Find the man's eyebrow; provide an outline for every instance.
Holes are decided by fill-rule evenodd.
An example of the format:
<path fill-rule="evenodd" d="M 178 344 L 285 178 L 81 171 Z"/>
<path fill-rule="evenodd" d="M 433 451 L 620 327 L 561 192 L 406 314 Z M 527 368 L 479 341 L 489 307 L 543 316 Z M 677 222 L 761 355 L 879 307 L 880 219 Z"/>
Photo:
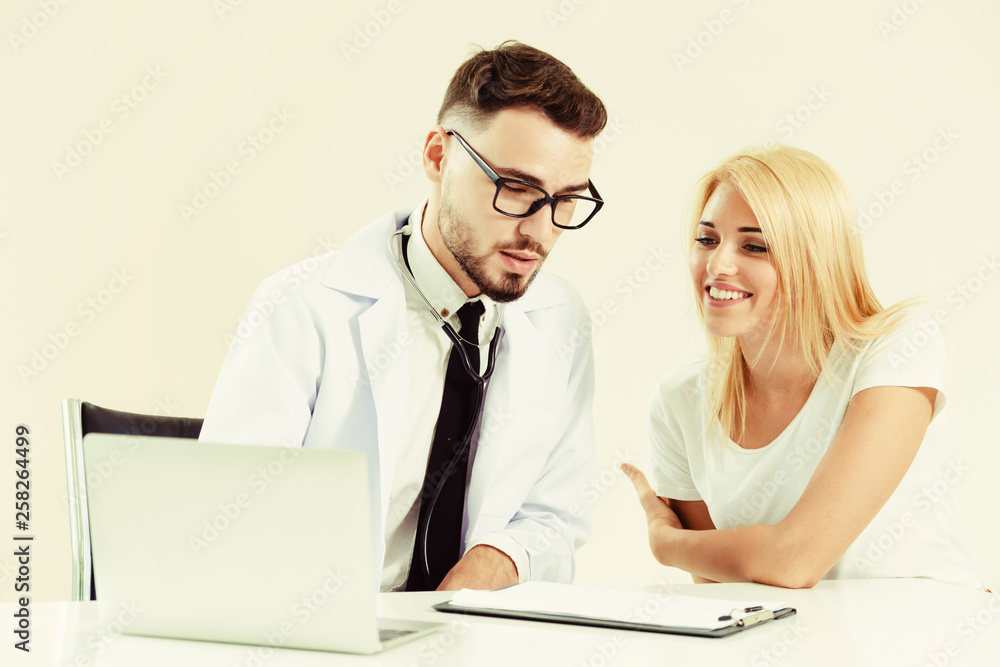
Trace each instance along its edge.
<path fill-rule="evenodd" d="M 538 187 L 544 190 L 543 182 L 535 176 L 514 168 L 494 168 L 498 175 L 509 178 L 525 182 Z M 586 183 L 573 185 L 559 189 L 560 192 L 575 192 L 584 191 L 589 189 L 589 182 Z"/>
<path fill-rule="evenodd" d="M 589 180 L 587 183 L 574 185 L 566 187 L 561 189 L 560 192 L 569 192 L 569 193 L 582 191 L 589 190 L 590 185 Z"/>
<path fill-rule="evenodd" d="M 762 229 L 758 227 L 740 227 L 737 231 L 741 233 L 762 233 Z M 711 222 L 705 221 L 700 221 L 698 225 L 704 225 L 714 229 L 715 225 Z"/>
<path fill-rule="evenodd" d="M 535 176 L 514 168 L 495 168 L 495 171 L 501 176 L 517 180 L 523 181 L 541 188 L 542 186 L 542 181 Z"/>

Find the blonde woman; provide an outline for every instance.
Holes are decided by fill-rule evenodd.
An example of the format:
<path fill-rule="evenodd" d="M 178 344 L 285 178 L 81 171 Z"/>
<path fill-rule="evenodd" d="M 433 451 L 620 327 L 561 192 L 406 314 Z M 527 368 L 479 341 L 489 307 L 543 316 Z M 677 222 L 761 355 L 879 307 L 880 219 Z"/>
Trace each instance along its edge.
<path fill-rule="evenodd" d="M 699 311 L 710 342 L 710 357 L 666 377 L 649 402 L 654 487 L 636 467 L 624 465 L 647 516 L 651 549 L 658 562 L 687 570 L 698 581 L 751 581 L 793 588 L 810 587 L 822 578 L 925 577 L 977 588 L 981 582 L 956 533 L 947 493 L 968 469 L 946 455 L 944 340 L 937 322 L 906 304 L 883 309 L 873 293 L 866 276 L 852 202 L 842 182 L 827 164 L 809 152 L 785 146 L 746 150 L 724 161 L 698 183 L 690 232 L 690 269 Z"/>

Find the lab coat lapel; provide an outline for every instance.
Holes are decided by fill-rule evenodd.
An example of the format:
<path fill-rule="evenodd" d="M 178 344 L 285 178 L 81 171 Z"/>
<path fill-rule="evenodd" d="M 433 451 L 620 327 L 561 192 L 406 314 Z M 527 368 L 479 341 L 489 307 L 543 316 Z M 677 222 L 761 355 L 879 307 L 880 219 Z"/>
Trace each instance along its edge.
<path fill-rule="evenodd" d="M 368 460 L 377 460 L 379 466 L 381 522 L 383 526 L 388 509 L 392 478 L 402 438 L 402 417 L 406 405 L 409 360 L 405 295 L 404 289 L 388 247 L 390 234 L 404 225 L 412 212 L 411 208 L 392 212 L 373 222 L 352 236 L 344 246 L 339 259 L 323 279 L 323 284 L 330 288 L 373 300 L 372 305 L 358 316 L 358 322 L 363 364 L 360 375 L 367 376 L 376 412 L 376 432 L 377 446 Z"/>
<path fill-rule="evenodd" d="M 523 311 L 509 307 L 504 322 L 504 336 L 498 351 L 495 372 L 489 383 L 483 416 L 480 424 L 475 457 L 470 482 L 468 504 L 469 534 L 474 534 L 480 513 L 485 509 L 488 514 L 492 509 L 483 505 L 487 499 L 501 499 L 509 496 L 501 489 L 505 479 L 497 477 L 497 471 L 508 467 L 510 458 L 523 451 L 518 445 L 531 438 L 531 433 L 523 430 L 527 425 L 524 419 L 530 412 L 536 397 L 529 378 L 545 371 L 534 326 Z"/>
<path fill-rule="evenodd" d="M 405 297 L 402 286 L 397 284 L 390 287 L 359 319 L 363 355 L 376 411 L 382 518 L 383 524 L 389 504 L 389 494 L 394 470 L 403 436 L 403 420 L 400 416 L 406 412 L 409 362 Z"/>

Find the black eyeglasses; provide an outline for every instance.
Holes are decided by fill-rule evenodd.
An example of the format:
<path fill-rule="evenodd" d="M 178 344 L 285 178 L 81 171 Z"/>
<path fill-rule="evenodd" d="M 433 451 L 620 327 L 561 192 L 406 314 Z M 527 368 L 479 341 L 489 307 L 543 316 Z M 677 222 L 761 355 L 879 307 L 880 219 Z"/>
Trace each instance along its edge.
<path fill-rule="evenodd" d="M 588 187 L 593 197 L 578 195 L 550 195 L 538 186 L 523 181 L 499 176 L 473 148 L 455 131 L 448 130 L 447 134 L 455 137 L 496 186 L 496 193 L 493 200 L 493 206 L 496 211 L 513 218 L 527 218 L 548 204 L 552 206 L 552 223 L 557 227 L 563 229 L 579 229 L 589 222 L 605 204 L 592 182 L 588 180 Z"/>

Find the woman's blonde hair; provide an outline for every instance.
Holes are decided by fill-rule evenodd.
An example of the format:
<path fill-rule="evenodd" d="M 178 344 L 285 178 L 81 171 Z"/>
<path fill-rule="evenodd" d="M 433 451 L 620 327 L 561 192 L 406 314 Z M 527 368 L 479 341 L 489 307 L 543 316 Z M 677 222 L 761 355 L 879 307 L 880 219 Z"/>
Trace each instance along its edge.
<path fill-rule="evenodd" d="M 693 244 L 705 205 L 721 182 L 736 189 L 756 216 L 776 270 L 778 280 L 774 314 L 767 331 L 764 348 L 776 339 L 779 355 L 787 342 L 803 352 L 813 378 L 820 376 L 834 340 L 853 347 L 889 332 L 899 321 L 905 303 L 884 310 L 872 290 L 866 274 L 853 203 L 845 185 L 828 164 L 810 152 L 788 146 L 772 144 L 762 148 L 750 147 L 723 161 L 699 181 L 694 196 L 688 240 Z M 724 433 L 740 440 L 745 427 L 747 387 L 750 379 L 749 368 L 759 360 L 745 360 L 738 338 L 720 338 L 708 333 L 711 356 L 707 381 L 712 413 L 718 418 Z M 697 309 L 704 322 L 703 306 L 699 299 Z"/>

